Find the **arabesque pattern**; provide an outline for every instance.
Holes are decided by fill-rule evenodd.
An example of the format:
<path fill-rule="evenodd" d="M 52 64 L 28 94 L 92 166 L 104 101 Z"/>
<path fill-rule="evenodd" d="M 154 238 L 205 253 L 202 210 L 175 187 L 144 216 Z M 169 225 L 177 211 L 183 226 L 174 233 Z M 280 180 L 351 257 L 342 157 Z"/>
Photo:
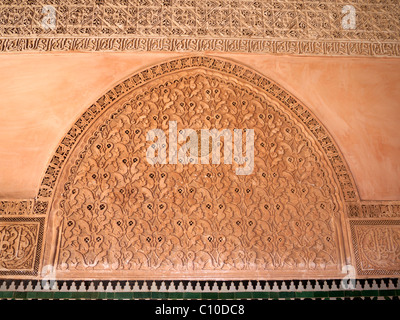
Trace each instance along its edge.
<path fill-rule="evenodd" d="M 83 150 L 70 170 L 60 205 L 62 227 L 57 269 L 70 271 L 79 270 L 140 270 L 163 272 L 212 271 L 225 270 L 232 271 L 249 270 L 264 272 L 280 270 L 307 271 L 324 270 L 337 271 L 340 267 L 340 236 L 335 226 L 343 211 L 333 172 L 319 147 L 299 122 L 291 117 L 263 94 L 220 75 L 197 70 L 187 73 L 170 76 L 156 84 L 150 83 L 130 94 L 130 99 L 117 109 L 90 137 L 86 146 L 80 145 L 78 149 Z M 146 151 L 152 142 L 146 140 L 146 132 L 156 127 L 168 131 L 168 121 L 177 121 L 178 128 L 211 129 L 253 128 L 255 132 L 255 168 L 250 176 L 236 176 L 233 165 L 176 164 L 152 165 L 146 161 Z"/>

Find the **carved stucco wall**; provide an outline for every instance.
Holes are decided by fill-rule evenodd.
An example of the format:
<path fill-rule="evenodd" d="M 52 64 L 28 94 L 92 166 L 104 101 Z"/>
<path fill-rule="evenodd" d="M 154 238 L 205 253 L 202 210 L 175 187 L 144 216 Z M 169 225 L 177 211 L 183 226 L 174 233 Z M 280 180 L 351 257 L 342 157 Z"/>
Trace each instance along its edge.
<path fill-rule="evenodd" d="M 204 1 L 186 0 L 84 0 L 80 1 L 36 0 L 7 0 L 0 3 L 0 50 L 5 52 L 36 51 L 71 51 L 191 51 L 240 52 L 309 55 L 368 56 L 399 56 L 400 52 L 398 40 L 400 29 L 398 0 L 371 1 L 343 0 L 331 1 L 289 1 L 208 0 Z M 354 8 L 356 26 L 351 29 L 344 28 L 342 23 L 349 11 L 342 12 L 343 8 L 350 5 Z M 49 22 L 49 13 L 42 10 L 45 5 L 53 6 L 55 22 L 54 28 L 43 28 L 43 21 Z"/>
<path fill-rule="evenodd" d="M 234 61 L 257 71 L 276 82 L 303 102 L 325 126 L 337 143 L 350 167 L 362 200 L 397 200 L 400 192 L 398 159 L 400 155 L 400 135 L 396 125 L 400 121 L 398 110 L 400 74 L 398 59 L 391 59 L 327 57 L 301 57 L 220 53 L 213 55 Z M 0 199 L 31 199 L 35 197 L 44 171 L 53 151 L 74 122 L 88 107 L 111 87 L 130 75 L 148 67 L 176 57 L 182 57 L 179 53 L 55 53 L 36 54 L 2 54 L 0 60 L 1 73 L 0 82 L 2 90 L 2 124 L 0 128 Z"/>
<path fill-rule="evenodd" d="M 38 277 L 44 265 L 55 265 L 60 277 L 182 278 L 199 277 L 251 278 L 340 277 L 343 264 L 355 265 L 358 277 L 398 276 L 400 271 L 399 226 L 400 212 L 397 158 L 398 89 L 397 62 L 386 58 L 400 56 L 398 0 L 368 1 L 272 1 L 90 0 L 73 1 L 7 0 L 0 3 L 0 45 L 4 95 L 5 122 L 0 131 L 1 162 L 0 193 L 4 199 L 0 201 L 0 276 L 5 278 Z M 152 108 L 142 113 L 150 116 L 149 123 L 140 123 L 134 114 L 138 107 L 134 99 L 142 91 L 153 90 L 153 103 L 164 111 L 162 116 L 173 117 L 164 100 L 172 98 L 161 91 L 161 86 L 180 87 L 174 98 L 192 96 L 197 106 L 208 95 L 195 91 L 197 87 L 221 90 L 208 105 L 216 113 L 215 99 L 221 99 L 222 105 L 234 102 L 225 92 L 232 92 L 248 104 L 246 111 L 253 116 L 245 121 L 245 113 L 233 116 L 232 109 L 224 109 L 218 116 L 235 120 L 229 124 L 259 128 L 256 173 L 240 182 L 227 165 L 209 169 L 199 166 L 180 168 L 168 167 L 155 172 L 143 162 L 143 147 L 136 150 L 143 177 L 138 180 L 134 173 L 132 129 L 145 130 L 160 120 Z M 72 70 L 85 70 L 90 75 L 54 76 L 58 72 L 66 74 L 58 65 L 69 66 L 60 51 L 76 56 L 77 52 L 97 52 L 100 56 L 72 58 Z M 61 137 L 66 132 L 42 176 L 40 187 L 36 188 L 40 169 L 56 134 Z M 47 124 L 48 137 L 33 128 L 40 114 L 32 117 L 36 109 L 42 110 L 58 130 Z M 212 52 L 241 63 L 203 56 L 164 61 L 176 57 L 179 52 Z M 107 93 L 90 106 L 68 131 L 59 128 L 68 126 L 60 118 L 74 119 L 83 109 L 98 97 L 99 82 Z M 53 71 L 43 92 L 36 91 L 37 67 Z M 345 5 L 354 6 L 356 27 L 348 30 L 342 25 Z M 55 9 L 55 28 L 43 27 L 50 11 L 42 11 L 46 4 Z M 285 83 L 285 87 L 303 96 L 306 105 L 274 81 L 275 77 Z M 183 170 L 173 182 L 187 186 L 174 190 L 169 179 L 176 169 Z M 103 82 L 89 81 L 90 76 L 99 77 L 91 69 L 105 69 Z M 25 109 L 14 117 L 9 115 L 28 100 L 34 110 Z M 193 169 L 207 180 L 190 180 L 185 172 Z M 132 63 L 147 68 L 120 82 L 130 74 Z M 116 57 L 105 52 L 135 52 L 134 56 Z M 39 108 L 35 99 L 48 99 L 46 112 Z M 179 115 L 182 122 L 194 117 L 188 110 Z M 198 128 L 220 123 L 201 119 Z M 209 181 L 221 188 L 207 195 Z M 48 92 L 62 92 L 68 103 L 64 102 Z M 381 59 L 355 60 L 349 57 L 386 57 Z M 102 62 L 108 65 L 120 63 L 117 69 L 101 67 Z M 23 78 L 21 68 L 34 70 L 35 76 L 25 73 Z M 322 56 L 326 61 L 311 60 L 305 56 Z M 324 92 L 318 77 L 330 84 Z M 332 56 L 346 57 L 340 63 L 331 61 Z M 73 78 L 93 85 L 74 84 Z M 68 96 L 64 87 L 75 88 Z M 103 166 L 108 156 L 112 167 Z M 255 53 L 277 55 L 263 58 Z M 61 80 L 63 89 L 51 82 Z M 197 219 L 188 220 L 188 211 Z M 25 124 L 22 132 L 17 123 Z M 140 194 L 145 185 L 148 192 Z M 101 149 L 92 148 L 97 142 Z M 18 56 L 22 52 L 33 55 Z"/>
<path fill-rule="evenodd" d="M 65 175 L 60 181 L 66 181 L 54 193 L 64 195 L 55 199 L 49 213 L 61 210 L 61 222 L 53 222 L 54 227 L 61 224 L 59 246 L 54 262 L 60 276 L 84 275 L 90 270 L 91 276 L 108 277 L 117 274 L 134 277 L 238 277 L 265 276 L 289 271 L 291 275 L 302 273 L 336 275 L 345 257 L 341 220 L 343 210 L 333 172 L 319 150 L 292 117 L 255 88 L 226 75 L 231 74 L 248 78 L 258 77 L 251 73 L 247 74 L 237 66 L 207 58 L 190 58 L 171 62 L 142 74 L 145 78 L 136 77 L 131 80 L 138 83 L 175 70 L 185 70 L 153 81 L 133 91 L 98 120 L 80 141 L 79 154 L 71 155 L 72 166 L 66 164 Z M 195 130 L 212 129 L 255 128 L 255 172 L 248 176 L 236 176 L 235 165 L 171 164 L 153 167 L 146 161 L 146 152 L 152 142 L 146 142 L 145 131 L 157 128 L 168 130 L 168 121 L 177 121 L 179 130 L 189 127 Z M 278 95 L 279 88 L 260 78 L 252 80 L 265 89 L 269 86 L 274 95 Z M 211 72 L 195 69 L 188 71 L 184 69 L 210 65 Z M 115 91 L 115 98 L 127 90 L 126 83 Z M 346 186 L 346 197 L 355 198 L 355 192 Z M 330 148 L 332 143 L 321 131 L 321 137 Z M 49 183 L 48 179 L 43 186 L 45 196 Z M 107 101 L 100 102 L 106 109 Z M 342 178 L 342 184 L 351 182 Z"/>
<path fill-rule="evenodd" d="M 398 228 L 399 204 L 394 202 L 361 202 L 344 158 L 324 127 L 304 105 L 274 82 L 249 69 L 225 60 L 202 57 L 189 57 L 163 63 L 138 73 L 120 83 L 95 102 L 70 129 L 52 158 L 44 177 L 36 200 L 2 202 L 2 277 L 38 275 L 39 265 L 56 264 L 60 277 L 92 277 L 98 272 L 98 277 L 110 277 L 113 274 L 128 278 L 165 277 L 221 277 L 225 266 L 231 273 L 225 275 L 228 278 L 240 277 L 244 267 L 246 277 L 339 277 L 342 264 L 356 264 L 358 276 L 394 276 L 398 274 Z M 257 187 L 264 184 L 263 179 L 271 179 L 257 193 L 251 188 L 245 188 L 246 180 L 240 184 L 230 172 L 233 170 L 225 168 L 219 172 L 227 179 L 225 185 L 216 174 L 214 183 L 221 184 L 228 189 L 220 194 L 223 200 L 219 204 L 214 194 L 207 196 L 197 190 L 205 187 L 206 181 L 194 181 L 194 194 L 202 194 L 190 203 L 190 196 L 179 200 L 179 188 L 175 190 L 167 183 L 171 171 L 164 172 L 167 178 L 161 177 L 162 172 L 139 171 L 144 177 L 137 183 L 132 172 L 121 180 L 115 177 L 134 166 L 134 155 L 126 151 L 134 146 L 127 137 L 134 138 L 135 111 L 138 106 L 134 99 L 143 91 L 154 92 L 153 103 L 163 110 L 165 102 L 157 102 L 172 99 L 163 95 L 161 88 L 180 84 L 181 99 L 184 103 L 191 103 L 182 98 L 192 95 L 198 104 L 208 93 L 195 94 L 196 84 L 207 90 L 232 90 L 238 96 L 247 95 L 241 99 L 250 105 L 254 117 L 250 118 L 251 125 L 259 128 L 266 141 L 256 139 L 256 143 L 280 143 L 287 138 L 290 146 L 277 153 L 272 145 L 261 158 L 272 160 L 259 164 L 253 182 Z M 308 197 L 301 197 L 303 191 L 288 180 L 288 171 L 301 176 L 302 166 L 287 159 L 298 161 L 300 157 L 310 164 L 312 175 L 304 178 Z M 197 202 L 203 219 L 213 221 L 214 217 L 224 217 L 210 226 L 206 232 L 191 227 L 187 213 Z M 192 274 L 188 270 L 190 239 L 197 239 L 202 245 L 201 253 L 209 259 L 192 260 Z M 130 203 L 144 183 L 150 191 L 141 201 Z M 308 142 L 308 151 L 300 151 L 299 142 L 294 142 L 293 130 Z M 275 119 L 270 125 L 285 129 L 274 121 L 284 123 L 289 132 L 278 130 L 278 135 L 267 124 L 268 115 Z M 274 180 L 281 178 L 288 189 L 281 193 L 274 189 Z M 236 266 L 222 252 L 234 254 L 239 246 Z M 179 231 L 185 240 L 175 244 L 171 237 Z M 148 124 L 137 125 L 142 130 L 162 119 L 155 120 L 150 117 Z M 226 94 L 220 98 L 223 106 L 233 102 Z M 107 197 L 99 191 L 106 185 L 112 191 Z M 111 169 L 104 167 L 104 159 L 110 155 Z M 220 116 L 229 118 L 231 110 L 224 108 Z M 245 242 L 246 235 L 259 241 L 259 244 Z M 135 250 L 142 248 L 142 261 L 136 258 Z M 94 270 L 89 275 L 81 271 L 83 265 Z M 187 176 L 183 175 L 175 181 L 188 184 Z M 181 119 L 191 118 L 183 106 Z M 130 211 L 136 202 L 136 212 L 143 217 L 140 219 Z M 127 238 L 112 242 L 112 239 L 125 233 Z M 283 167 L 273 167 L 273 156 Z M 313 243 L 315 251 L 300 242 Z M 124 148 L 114 148 L 116 138 Z M 309 201 L 313 209 L 300 207 Z M 176 261 L 168 260 L 172 252 L 176 254 Z M 376 249 L 371 239 L 376 239 L 380 249 Z M 215 253 L 223 254 L 217 264 Z M 147 229 L 142 224 L 154 219 Z M 179 212 L 181 221 L 170 212 Z M 194 211 L 196 219 L 193 224 L 202 220 Z M 182 192 L 190 192 L 190 187 L 182 188 Z M 234 211 L 233 204 L 243 203 Z M 229 219 L 225 216 L 228 211 L 233 216 Z M 154 117 L 154 110 L 145 111 Z M 113 119 L 110 118 L 113 112 L 119 114 Z M 167 202 L 164 192 L 172 198 Z M 285 254 L 278 250 L 281 243 Z M 324 178 L 314 176 L 319 171 Z M 180 210 L 166 211 L 177 206 Z M 142 150 L 137 150 L 139 161 Z M 272 263 L 267 257 L 275 256 Z M 123 259 L 127 259 L 125 272 Z M 288 150 L 297 149 L 293 155 Z M 125 252 L 125 257 L 115 252 Z M 164 254 L 164 259 L 154 254 Z M 114 139 L 107 133 L 114 132 Z M 110 273 L 107 268 L 117 270 Z M 103 131 L 97 131 L 105 124 Z M 90 195 L 82 196 L 88 190 Z M 256 204 L 252 207 L 246 201 Z M 149 271 L 157 272 L 149 276 Z M 92 189 L 95 185 L 104 186 Z M 201 125 L 208 123 L 203 119 Z M 165 116 L 170 117 L 166 109 Z"/>

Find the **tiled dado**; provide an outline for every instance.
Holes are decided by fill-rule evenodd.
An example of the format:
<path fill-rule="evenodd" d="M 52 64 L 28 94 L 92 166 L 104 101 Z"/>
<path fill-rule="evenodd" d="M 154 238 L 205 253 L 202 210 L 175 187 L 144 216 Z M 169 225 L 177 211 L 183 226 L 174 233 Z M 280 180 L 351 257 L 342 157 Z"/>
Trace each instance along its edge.
<path fill-rule="evenodd" d="M 374 300 L 389 299 L 397 299 L 400 295 L 400 285 L 398 279 L 371 279 L 367 280 L 356 280 L 354 288 L 346 290 L 342 287 L 341 280 L 317 280 L 263 281 L 91 281 L 64 281 L 56 282 L 52 289 L 44 288 L 42 282 L 29 280 L 19 281 L 3 281 L 0 285 L 0 299 L 116 299 L 222 299 L 226 300 L 233 299 L 267 299 L 271 300 L 304 299 L 321 299 L 325 300 L 336 299 L 369 299 Z"/>
<path fill-rule="evenodd" d="M 195 293 L 191 292 L 185 293 L 139 292 L 131 292 L 127 293 L 121 292 L 116 293 L 98 292 L 88 292 L 84 293 L 78 292 L 71 293 L 63 292 L 0 292 L 0 299 L 11 299 L 15 300 L 24 299 L 60 299 L 67 300 L 71 299 L 88 300 L 99 299 L 104 300 L 161 299 L 166 299 L 170 300 L 179 299 L 203 299 L 220 300 L 243 299 L 284 300 L 304 299 L 341 300 L 353 299 L 388 300 L 398 299 L 400 295 L 400 290 L 372 290 L 360 291 L 355 290 L 351 291 L 311 292 L 255 292 L 249 293 L 245 292 L 231 293 Z"/>

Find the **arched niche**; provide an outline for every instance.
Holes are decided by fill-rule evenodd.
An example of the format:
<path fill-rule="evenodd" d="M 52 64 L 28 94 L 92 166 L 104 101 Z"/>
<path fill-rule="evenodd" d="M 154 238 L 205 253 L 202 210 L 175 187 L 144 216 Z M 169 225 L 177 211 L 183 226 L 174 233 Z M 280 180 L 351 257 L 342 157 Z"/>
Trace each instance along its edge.
<path fill-rule="evenodd" d="M 121 82 L 99 99 L 79 118 L 60 144 L 46 171 L 38 196 L 34 212 L 47 215 L 43 265 L 53 265 L 58 278 L 88 279 L 277 279 L 342 277 L 341 268 L 351 260 L 345 215 L 346 202 L 356 201 L 358 197 L 352 178 L 338 149 L 326 130 L 306 107 L 274 82 L 247 68 L 228 61 L 202 56 L 194 56 L 169 61 L 142 71 Z M 236 175 L 237 164 L 184 164 L 180 163 L 150 164 L 145 156 L 152 142 L 146 140 L 147 131 L 158 128 L 164 131 L 169 145 L 169 121 L 177 122 L 177 130 L 190 128 L 198 132 L 202 129 L 254 129 L 254 169 L 250 175 Z"/>

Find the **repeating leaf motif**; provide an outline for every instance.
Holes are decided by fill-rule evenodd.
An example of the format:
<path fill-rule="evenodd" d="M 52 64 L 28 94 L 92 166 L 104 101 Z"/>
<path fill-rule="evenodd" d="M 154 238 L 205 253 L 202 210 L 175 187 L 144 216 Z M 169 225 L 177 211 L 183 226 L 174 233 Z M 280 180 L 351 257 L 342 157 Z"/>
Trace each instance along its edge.
<path fill-rule="evenodd" d="M 335 227 L 335 219 L 339 207 L 335 187 L 329 167 L 321 152 L 300 123 L 281 110 L 279 106 L 250 88 L 214 75 L 195 72 L 158 85 L 149 84 L 143 89 L 133 92 L 130 100 L 93 134 L 81 158 L 72 170 L 61 208 L 63 220 L 57 268 L 64 270 L 162 270 L 179 272 L 206 270 L 337 270 L 339 262 L 338 243 Z M 250 176 L 235 175 L 236 163 L 224 164 L 225 155 L 221 154 L 221 164 L 150 164 L 146 159 L 146 152 L 152 141 L 146 141 L 146 132 L 157 127 L 165 131 L 168 140 L 168 121 L 177 121 L 178 130 L 189 128 L 196 130 L 205 129 L 253 129 L 255 134 L 254 159 L 254 171 Z"/>

